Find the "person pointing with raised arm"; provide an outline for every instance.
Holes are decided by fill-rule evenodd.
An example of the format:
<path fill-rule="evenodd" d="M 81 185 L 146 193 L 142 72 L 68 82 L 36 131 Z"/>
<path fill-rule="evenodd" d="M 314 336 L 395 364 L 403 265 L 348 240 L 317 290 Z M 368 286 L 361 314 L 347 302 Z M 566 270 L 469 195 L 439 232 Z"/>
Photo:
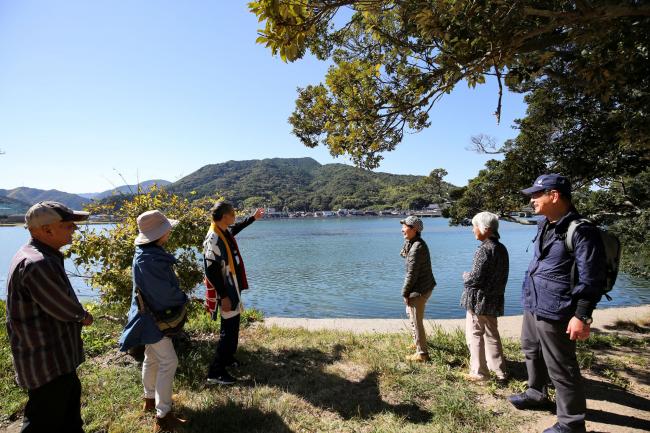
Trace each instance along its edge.
<path fill-rule="evenodd" d="M 236 379 L 225 369 L 228 367 L 237 367 L 241 364 L 234 357 L 237 349 L 242 308 L 241 297 L 241 291 L 248 288 L 245 266 L 234 236 L 264 215 L 264 210 L 260 208 L 251 216 L 236 224 L 235 208 L 230 204 L 224 201 L 219 201 L 211 208 L 212 224 L 204 242 L 204 262 L 206 290 L 206 306 L 215 321 L 219 308 L 221 317 L 220 336 L 213 359 L 209 367 L 207 382 L 208 386 L 217 384 L 228 385 L 235 383 Z"/>

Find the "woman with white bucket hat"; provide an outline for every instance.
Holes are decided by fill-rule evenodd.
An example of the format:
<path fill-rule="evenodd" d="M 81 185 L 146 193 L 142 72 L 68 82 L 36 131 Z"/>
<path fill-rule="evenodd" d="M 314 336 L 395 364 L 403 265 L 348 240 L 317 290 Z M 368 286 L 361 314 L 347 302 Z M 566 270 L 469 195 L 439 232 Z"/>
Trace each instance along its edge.
<path fill-rule="evenodd" d="M 121 350 L 125 351 L 138 346 L 145 345 L 142 379 L 144 387 L 144 411 L 155 411 L 156 417 L 154 432 L 173 429 L 187 421 L 177 417 L 172 411 L 172 385 L 178 361 L 171 338 L 164 333 L 156 319 L 156 312 L 168 312 L 184 306 L 189 299 L 181 290 L 173 266 L 176 262 L 176 258 L 162 247 L 169 239 L 172 229 L 179 221 L 167 218 L 160 210 L 153 210 L 142 213 L 137 219 L 139 233 L 135 240 L 136 250 L 133 261 L 133 290 L 132 301 L 127 324 L 119 341 Z"/>

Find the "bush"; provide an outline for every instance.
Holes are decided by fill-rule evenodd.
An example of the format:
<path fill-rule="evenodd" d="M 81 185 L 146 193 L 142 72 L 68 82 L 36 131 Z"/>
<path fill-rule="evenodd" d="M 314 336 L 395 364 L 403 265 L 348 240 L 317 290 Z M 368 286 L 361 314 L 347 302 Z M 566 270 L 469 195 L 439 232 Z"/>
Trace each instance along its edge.
<path fill-rule="evenodd" d="M 131 265 L 135 251 L 134 240 L 138 232 L 137 223 L 137 216 L 148 210 L 158 209 L 170 218 L 179 220 L 165 249 L 174 252 L 178 262 L 175 268 L 181 289 L 186 292 L 192 291 L 203 279 L 203 272 L 199 252 L 210 222 L 208 209 L 216 198 L 206 198 L 192 202 L 154 186 L 150 191 L 136 195 L 120 202 L 119 207 L 103 203 L 90 205 L 87 210 L 94 214 L 110 214 L 117 222 L 102 230 L 97 230 L 90 225 L 78 232 L 67 254 L 74 255 L 74 262 L 89 279 L 89 284 L 99 290 L 103 302 L 113 303 L 127 308 L 130 301 L 132 289 Z"/>

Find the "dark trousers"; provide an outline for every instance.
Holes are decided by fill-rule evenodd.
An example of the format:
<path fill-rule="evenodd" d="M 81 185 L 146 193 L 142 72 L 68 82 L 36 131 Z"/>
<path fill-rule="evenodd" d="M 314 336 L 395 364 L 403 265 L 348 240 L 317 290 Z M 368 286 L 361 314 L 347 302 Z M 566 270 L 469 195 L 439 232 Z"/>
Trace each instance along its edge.
<path fill-rule="evenodd" d="M 568 321 L 556 321 L 540 318 L 524 310 L 521 339 L 528 375 L 528 387 L 526 394 L 530 397 L 537 400 L 546 397 L 546 388 L 549 378 L 555 387 L 556 395 L 557 418 L 560 423 L 573 428 L 584 428 L 586 409 L 586 401 L 582 379 L 576 357 L 576 342 L 570 339 L 566 332 Z"/>
<path fill-rule="evenodd" d="M 240 324 L 241 313 L 236 316 L 228 319 L 221 318 L 220 336 L 212 363 L 209 368 L 208 377 L 215 377 L 224 374 L 226 366 L 230 365 L 234 360 L 234 355 L 237 350 Z"/>
<path fill-rule="evenodd" d="M 21 433 L 84 433 L 80 410 L 81 385 L 76 371 L 58 377 L 50 382 L 38 388 L 28 391 L 29 398 L 24 411 L 24 418 Z"/>

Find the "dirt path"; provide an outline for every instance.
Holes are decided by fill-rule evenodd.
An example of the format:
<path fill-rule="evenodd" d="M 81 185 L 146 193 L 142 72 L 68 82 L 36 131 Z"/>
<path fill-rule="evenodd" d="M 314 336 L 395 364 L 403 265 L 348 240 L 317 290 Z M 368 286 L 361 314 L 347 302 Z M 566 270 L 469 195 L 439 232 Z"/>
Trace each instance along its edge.
<path fill-rule="evenodd" d="M 291 318 L 270 317 L 264 320 L 264 325 L 269 327 L 274 326 L 286 328 L 304 328 L 311 331 L 326 329 L 351 332 L 360 334 L 367 333 L 396 333 L 407 332 L 411 329 L 408 320 L 404 319 L 355 319 L 339 318 L 325 319 Z M 591 328 L 595 330 L 605 329 L 620 320 L 635 321 L 650 317 L 650 304 L 641 306 L 600 309 L 594 311 L 594 322 Z M 522 315 L 516 316 L 499 317 L 499 330 L 503 338 L 519 338 L 522 321 Z M 439 320 L 425 320 L 425 327 L 429 329 L 439 327 L 446 331 L 452 331 L 458 328 L 464 331 L 465 325 L 465 319 L 441 319 Z"/>
<path fill-rule="evenodd" d="M 648 376 L 646 372 L 646 383 L 631 382 L 629 388 L 625 389 L 607 382 L 601 377 L 588 373 L 583 373 L 587 396 L 587 419 L 586 426 L 588 432 L 631 433 L 650 432 L 650 388 L 647 381 Z M 556 423 L 556 418 L 553 413 L 533 412 L 531 422 L 521 427 L 521 432 L 540 432 Z M 529 414 L 521 410 L 521 414 Z"/>

